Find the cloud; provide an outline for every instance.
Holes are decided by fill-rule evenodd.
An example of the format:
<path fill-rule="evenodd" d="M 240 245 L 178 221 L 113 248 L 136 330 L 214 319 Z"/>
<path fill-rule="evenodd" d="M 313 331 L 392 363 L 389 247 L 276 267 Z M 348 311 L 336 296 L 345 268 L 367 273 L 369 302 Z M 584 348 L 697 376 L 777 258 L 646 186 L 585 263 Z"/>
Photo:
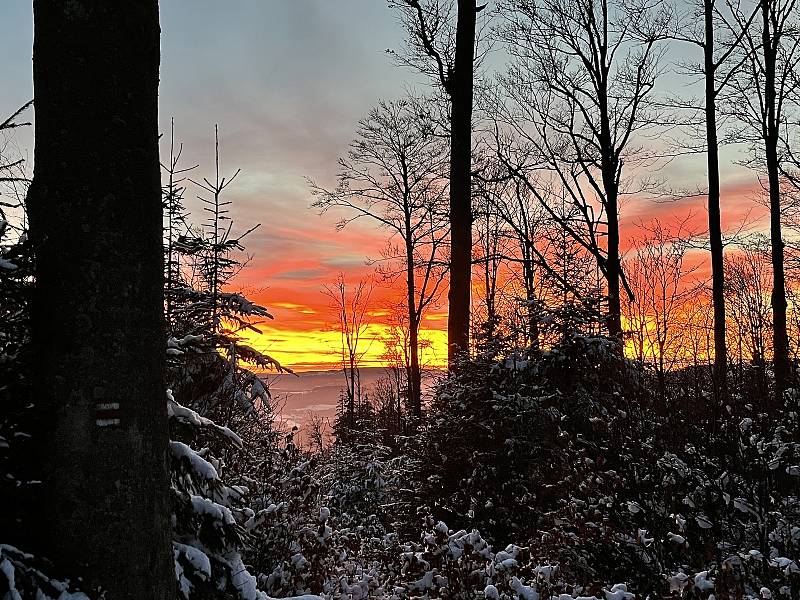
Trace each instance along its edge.
<path fill-rule="evenodd" d="M 272 275 L 273 279 L 281 280 L 283 279 L 294 280 L 298 279 L 305 280 L 311 279 L 317 281 L 322 279 L 326 274 L 326 270 L 315 268 L 304 268 L 300 269 L 281 272 Z"/>
<path fill-rule="evenodd" d="M 322 403 L 318 403 L 305 406 L 301 408 L 293 409 L 291 412 L 297 413 L 302 411 L 304 413 L 308 411 L 328 411 L 337 410 L 337 404 Z"/>

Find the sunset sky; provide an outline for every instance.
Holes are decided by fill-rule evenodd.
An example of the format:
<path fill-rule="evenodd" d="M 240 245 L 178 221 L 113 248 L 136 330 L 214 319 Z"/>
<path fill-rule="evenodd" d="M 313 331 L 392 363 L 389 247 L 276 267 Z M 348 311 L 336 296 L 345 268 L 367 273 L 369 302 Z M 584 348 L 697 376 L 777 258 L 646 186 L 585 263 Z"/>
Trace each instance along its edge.
<path fill-rule="evenodd" d="M 338 338 L 328 300 L 320 290 L 342 270 L 351 282 L 372 273 L 365 259 L 376 256 L 385 243 L 385 232 L 356 222 L 340 233 L 335 230 L 336 215 L 320 215 L 309 207 L 311 199 L 305 176 L 327 185 L 333 184 L 337 157 L 345 153 L 358 121 L 379 100 L 400 97 L 406 88 L 423 83 L 414 73 L 395 65 L 385 49 L 402 47 L 402 31 L 385 0 L 229 0 L 164 0 L 161 4 L 162 43 L 161 98 L 162 131 L 167 131 L 170 117 L 176 118 L 176 137 L 184 142 L 185 165 L 200 163 L 198 174 L 211 175 L 214 123 L 220 126 L 223 172 L 231 174 L 239 167 L 243 172 L 229 190 L 239 230 L 259 222 L 262 226 L 247 238 L 247 248 L 255 256 L 238 281 L 245 291 L 270 309 L 275 318 L 252 343 L 284 363 L 299 370 L 335 366 Z M 0 99 L 0 112 L 8 114 L 31 97 L 32 19 L 30 1 L 5 0 L 0 29 L 0 55 L 5 57 Z M 724 151 L 722 208 L 726 227 L 735 227 L 751 209 L 756 217 L 764 212 L 753 203 L 756 186 L 751 173 L 735 165 L 736 148 Z M 624 239 L 636 234 L 636 223 L 658 216 L 666 220 L 692 212 L 697 231 L 704 231 L 706 215 L 702 198 L 664 204 L 642 199 L 630 201 L 622 210 Z M 700 155 L 674 161 L 660 173 L 678 187 L 704 186 L 705 157 Z M 374 361 L 383 349 L 379 339 L 385 332 L 387 308 L 398 291 L 378 287 L 373 294 L 370 360 Z M 445 306 L 431 312 L 422 329 L 434 345 L 426 360 L 438 364 L 447 358 L 444 342 Z M 17 143 L 32 156 L 32 130 L 21 134 Z M 685 82 L 671 76 L 672 92 Z M 198 204 L 191 193 L 187 204 L 194 209 Z M 677 50 L 684 58 L 688 49 Z"/>

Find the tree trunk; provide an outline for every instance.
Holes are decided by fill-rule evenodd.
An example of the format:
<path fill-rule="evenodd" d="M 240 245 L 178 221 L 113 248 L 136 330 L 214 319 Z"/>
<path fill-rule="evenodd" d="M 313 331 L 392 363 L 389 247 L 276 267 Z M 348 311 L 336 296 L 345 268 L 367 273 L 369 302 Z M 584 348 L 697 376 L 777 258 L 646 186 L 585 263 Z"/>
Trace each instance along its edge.
<path fill-rule="evenodd" d="M 419 343 L 418 334 L 419 326 L 416 321 L 410 325 L 409 340 L 410 344 L 409 387 L 410 402 L 413 415 L 418 420 L 422 418 L 421 403 L 421 370 L 419 360 Z"/>
<path fill-rule="evenodd" d="M 490 257 L 496 254 L 496 241 L 491 230 L 490 213 L 488 208 L 485 213 L 486 218 L 485 227 L 486 242 L 485 247 L 485 255 L 483 263 L 484 267 L 484 281 L 485 291 L 486 313 L 485 329 L 483 333 L 488 343 L 494 339 L 497 322 L 496 303 L 496 271 L 492 262 L 496 259 Z"/>
<path fill-rule="evenodd" d="M 611 175 L 603 177 L 606 196 L 606 204 L 608 228 L 606 274 L 608 293 L 607 329 L 610 336 L 622 341 L 623 335 L 621 320 L 621 301 L 620 292 L 621 264 L 619 250 L 620 245 L 618 195 L 616 177 L 616 165 L 610 161 L 610 166 L 603 171 L 610 171 Z"/>
<path fill-rule="evenodd" d="M 469 343 L 472 236 L 471 184 L 471 125 L 473 97 L 473 80 L 476 16 L 476 0 L 458 0 L 458 13 L 454 65 L 448 88 L 452 104 L 451 117 L 450 205 L 451 243 L 448 326 L 448 362 L 451 368 L 456 356 L 468 352 Z"/>
<path fill-rule="evenodd" d="M 69 573 L 104 587 L 110 599 L 174 599 L 175 583 L 171 554 L 167 449 L 168 436 L 164 383 L 165 369 L 162 222 L 158 144 L 159 21 L 157 0 L 122 3 L 76 0 L 69 3 L 35 0 L 33 67 L 36 115 L 34 176 L 28 198 L 30 233 L 36 253 L 36 289 L 32 312 L 32 335 L 41 368 L 37 399 L 47 420 L 40 447 L 45 476 L 42 497 L 41 551 Z"/>
<path fill-rule="evenodd" d="M 607 41 L 604 36 L 600 49 L 601 67 L 598 100 L 600 111 L 600 131 L 599 142 L 601 154 L 601 174 L 603 189 L 605 196 L 605 207 L 607 222 L 607 257 L 605 267 L 605 275 L 607 282 L 607 291 L 608 309 L 606 317 L 606 324 L 609 336 L 622 342 L 623 336 L 621 321 L 621 303 L 620 290 L 621 264 L 619 251 L 620 245 L 618 196 L 619 192 L 618 163 L 615 147 L 611 132 L 611 123 L 609 111 L 608 82 L 608 67 L 606 67 Z M 604 3 L 603 23 L 608 23 L 607 7 Z"/>
<path fill-rule="evenodd" d="M 716 65 L 714 61 L 714 37 L 713 0 L 704 0 L 705 40 L 704 50 L 705 72 L 705 109 L 707 144 L 709 237 L 712 269 L 712 299 L 714 318 L 714 383 L 718 401 L 726 392 L 727 384 L 726 313 L 725 309 L 723 248 L 721 228 L 719 158 L 716 113 L 716 96 L 715 81 Z"/>
<path fill-rule="evenodd" d="M 523 275 L 525 286 L 526 297 L 527 325 L 527 333 L 529 340 L 529 346 L 535 350 L 539 350 L 539 318 L 535 286 L 535 271 L 532 256 L 532 252 L 526 247 L 523 265 Z"/>
<path fill-rule="evenodd" d="M 421 419 L 421 380 L 419 358 L 419 321 L 416 303 L 415 267 L 414 252 L 411 237 L 410 212 L 406 212 L 406 258 L 407 280 L 407 304 L 409 324 L 409 354 L 408 377 L 408 389 L 409 403 L 413 415 L 417 420 Z"/>
<path fill-rule="evenodd" d="M 621 318 L 620 281 L 621 265 L 619 255 L 619 239 L 618 224 L 613 228 L 609 227 L 608 245 L 609 255 L 607 266 L 608 296 L 608 304 L 607 327 L 610 336 L 622 341 L 623 337 Z"/>
<path fill-rule="evenodd" d="M 355 368 L 352 352 L 352 350 L 350 355 L 349 370 L 348 393 L 347 420 L 348 426 L 352 431 L 355 427 L 355 409 L 356 391 Z"/>
<path fill-rule="evenodd" d="M 777 95 L 776 82 L 776 55 L 773 37 L 775 32 L 771 33 L 769 16 L 774 0 L 765 0 L 762 4 L 762 47 L 764 62 L 765 87 L 764 95 L 767 114 L 763 130 L 765 146 L 765 154 L 769 187 L 770 211 L 770 233 L 773 279 L 773 287 L 771 297 L 771 305 L 773 313 L 773 346 L 775 381 L 775 400 L 778 405 L 782 402 L 782 395 L 788 384 L 790 375 L 789 348 L 787 329 L 787 306 L 784 267 L 784 245 L 782 237 L 779 170 L 778 155 L 779 127 L 776 112 Z"/>

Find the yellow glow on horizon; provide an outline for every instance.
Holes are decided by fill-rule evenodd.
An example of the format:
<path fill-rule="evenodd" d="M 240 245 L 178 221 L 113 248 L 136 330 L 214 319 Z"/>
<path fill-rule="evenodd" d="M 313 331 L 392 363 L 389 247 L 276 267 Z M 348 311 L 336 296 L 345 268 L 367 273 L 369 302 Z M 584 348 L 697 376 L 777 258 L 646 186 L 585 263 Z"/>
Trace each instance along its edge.
<path fill-rule="evenodd" d="M 321 328 L 290 330 L 263 323 L 259 325 L 260 333 L 248 331 L 240 332 L 247 344 L 277 360 L 280 364 L 297 372 L 338 369 L 341 364 L 341 335 L 337 330 Z M 391 326 L 381 323 L 370 323 L 364 328 L 358 350 L 364 353 L 359 366 L 366 367 L 387 366 L 384 356 L 387 350 L 385 340 L 392 338 Z M 439 328 L 421 328 L 420 333 L 420 359 L 423 367 L 441 368 L 447 365 L 447 331 Z M 638 356 L 636 341 L 632 336 L 626 336 L 624 351 L 626 357 L 635 360 Z M 652 359 L 659 355 L 650 339 L 645 336 L 643 350 L 646 358 Z M 672 358 L 687 359 L 689 348 L 669 348 L 682 356 Z M 623 317 L 623 325 L 626 330 L 634 329 L 635 322 Z M 648 320 L 644 327 L 652 332 L 655 325 Z M 703 352 L 702 359 L 712 359 Z M 439 314 L 430 320 L 438 320 Z"/>
<path fill-rule="evenodd" d="M 713 360 L 714 356 L 712 344 L 699 343 L 694 345 L 688 342 L 687 332 L 675 331 L 679 328 L 674 327 L 665 341 L 664 356 L 660 356 L 656 333 L 657 326 L 655 317 L 648 315 L 638 318 L 632 318 L 622 315 L 623 330 L 632 332 L 625 337 L 623 348 L 624 356 L 631 360 L 638 360 L 641 352 L 645 361 L 656 361 L 661 357 L 668 363 L 679 365 L 687 365 L 696 362 L 705 362 Z M 638 340 L 634 332 L 641 332 L 642 338 Z"/>
<path fill-rule="evenodd" d="M 295 371 L 326 370 L 339 368 L 341 361 L 341 336 L 338 331 L 322 329 L 300 330 L 281 329 L 268 324 L 260 324 L 261 334 L 249 331 L 239 333 L 249 345 L 275 359 L 283 365 Z M 359 352 L 363 352 L 361 367 L 385 366 L 385 362 L 382 356 L 387 351 L 384 341 L 391 338 L 391 327 L 380 323 L 371 323 L 366 326 L 359 345 Z M 441 367 L 447 364 L 447 334 L 444 330 L 423 328 L 419 331 L 421 340 L 420 357 L 421 364 L 426 367 Z"/>
<path fill-rule="evenodd" d="M 317 314 L 317 311 L 310 307 L 305 305 L 289 302 L 275 302 L 270 306 L 291 310 L 303 314 Z"/>

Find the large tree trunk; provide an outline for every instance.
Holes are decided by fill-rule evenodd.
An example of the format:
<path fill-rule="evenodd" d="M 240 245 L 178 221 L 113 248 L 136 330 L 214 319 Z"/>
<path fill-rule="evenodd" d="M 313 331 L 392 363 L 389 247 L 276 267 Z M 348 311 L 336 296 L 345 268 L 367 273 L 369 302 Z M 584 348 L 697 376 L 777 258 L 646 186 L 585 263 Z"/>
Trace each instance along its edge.
<path fill-rule="evenodd" d="M 476 0 L 458 0 L 458 13 L 454 65 L 449 84 L 449 91 L 452 104 L 451 117 L 450 206 L 451 243 L 448 327 L 448 362 L 452 366 L 455 356 L 468 352 L 469 344 L 472 236 L 471 183 L 471 136 L 473 93 L 475 31 L 476 25 Z"/>
<path fill-rule="evenodd" d="M 762 4 L 762 48 L 764 64 L 764 96 L 766 108 L 766 121 L 763 128 L 766 164 L 769 186 L 770 212 L 770 232 L 773 278 L 771 305 L 773 313 L 773 346 L 775 381 L 775 397 L 778 404 L 782 401 L 782 395 L 788 384 L 790 375 L 789 348 L 787 329 L 787 306 L 784 267 L 784 244 L 782 238 L 778 152 L 779 128 L 776 112 L 777 95 L 776 82 L 776 59 L 773 36 L 776 32 L 771 32 L 769 14 L 775 0 L 765 0 Z"/>
<path fill-rule="evenodd" d="M 716 113 L 716 65 L 714 61 L 714 0 L 704 0 L 705 41 L 704 50 L 705 72 L 705 107 L 707 146 L 709 236 L 712 270 L 712 299 L 714 319 L 714 383 L 718 399 L 726 393 L 727 383 L 726 314 L 725 308 L 723 247 L 721 228 L 719 158 Z"/>
<path fill-rule="evenodd" d="M 167 448 L 168 438 L 164 382 L 163 254 L 157 119 L 159 29 L 157 0 L 129 2 L 34 0 L 35 171 L 28 199 L 30 231 L 36 254 L 36 295 L 32 310 L 33 337 L 41 370 L 38 394 L 47 422 L 41 449 L 45 469 L 40 548 L 60 566 L 106 588 L 111 599 L 169 599 L 176 597 L 170 537 Z"/>

